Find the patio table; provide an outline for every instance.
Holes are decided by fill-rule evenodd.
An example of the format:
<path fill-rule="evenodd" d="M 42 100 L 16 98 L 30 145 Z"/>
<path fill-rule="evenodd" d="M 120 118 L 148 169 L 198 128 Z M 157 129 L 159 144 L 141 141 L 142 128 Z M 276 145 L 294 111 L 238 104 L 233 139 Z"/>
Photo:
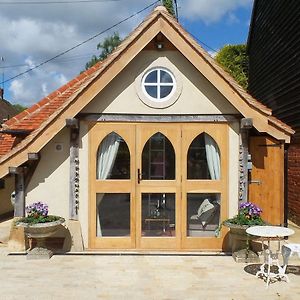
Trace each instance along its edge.
<path fill-rule="evenodd" d="M 285 278 L 288 283 L 289 281 L 287 274 L 285 274 L 286 266 L 281 266 L 279 263 L 279 255 L 281 252 L 280 242 L 285 236 L 289 236 L 295 233 L 293 230 L 285 227 L 275 226 L 254 226 L 247 229 L 246 231 L 248 234 L 256 236 L 261 238 L 262 242 L 262 248 L 264 255 L 264 262 L 260 268 L 260 270 L 256 273 L 256 277 L 261 276 L 266 278 L 267 284 L 267 288 L 271 278 L 281 279 Z M 278 241 L 278 247 L 275 252 L 271 250 L 271 243 L 272 239 Z M 271 266 L 273 265 L 277 266 L 278 270 L 277 272 L 271 272 Z M 265 241 L 267 241 L 267 246 L 265 249 Z M 267 264 L 267 271 L 264 270 Z"/>

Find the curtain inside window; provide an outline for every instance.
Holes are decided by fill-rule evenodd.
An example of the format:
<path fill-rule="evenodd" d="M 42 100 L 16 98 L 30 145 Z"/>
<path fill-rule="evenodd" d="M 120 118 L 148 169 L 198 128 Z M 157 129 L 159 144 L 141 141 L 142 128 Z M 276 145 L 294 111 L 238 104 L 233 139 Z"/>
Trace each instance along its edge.
<path fill-rule="evenodd" d="M 220 155 L 218 146 L 212 137 L 211 137 L 207 134 L 204 135 L 205 141 L 205 146 L 207 161 L 209 171 L 211 179 L 214 180 L 219 180 L 220 178 Z"/>
<path fill-rule="evenodd" d="M 115 161 L 118 151 L 120 143 L 120 139 L 119 135 L 113 132 L 106 136 L 102 142 L 98 151 L 97 164 L 97 179 L 104 180 L 110 178 L 110 174 L 114 166 Z M 103 198 L 105 194 L 97 194 L 96 203 L 98 216 L 97 219 L 97 236 L 102 236 L 101 224 L 100 219 L 100 205 Z"/>

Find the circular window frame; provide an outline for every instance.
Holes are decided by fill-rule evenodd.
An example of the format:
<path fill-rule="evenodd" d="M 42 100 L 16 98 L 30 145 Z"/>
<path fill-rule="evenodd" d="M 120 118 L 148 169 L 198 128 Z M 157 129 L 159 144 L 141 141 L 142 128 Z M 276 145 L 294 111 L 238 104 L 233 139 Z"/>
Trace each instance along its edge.
<path fill-rule="evenodd" d="M 181 94 L 182 90 L 182 84 L 179 71 L 175 67 L 169 60 L 164 57 L 160 57 L 151 64 L 136 78 L 135 83 L 136 91 L 140 100 L 146 105 L 152 108 L 162 109 L 170 106 L 174 104 L 178 99 Z M 146 92 L 144 83 L 146 78 L 151 72 L 156 70 L 162 70 L 168 73 L 171 77 L 173 81 L 173 88 L 169 95 L 163 98 L 157 99 L 151 96 Z M 154 85 L 161 86 L 160 83 L 152 84 Z M 172 86 L 167 84 L 166 86 Z"/>
<path fill-rule="evenodd" d="M 167 101 L 171 98 L 175 91 L 177 86 L 175 77 L 174 76 L 168 69 L 161 67 L 156 67 L 151 69 L 146 72 L 142 78 L 142 83 L 141 81 L 142 86 L 142 90 L 144 93 L 146 97 L 148 97 L 151 101 L 159 103 Z M 157 91 L 157 98 L 153 97 L 147 92 L 146 88 L 147 86 L 156 87 Z M 172 82 L 168 83 L 163 83 L 161 80 L 161 75 L 162 71 L 168 74 L 172 80 Z M 171 87 L 172 87 L 170 93 L 166 96 L 162 98 L 161 95 L 161 87 L 164 87 L 162 86 Z M 147 83 L 146 80 L 149 75 L 154 72 L 157 72 L 157 78 L 156 82 Z"/>

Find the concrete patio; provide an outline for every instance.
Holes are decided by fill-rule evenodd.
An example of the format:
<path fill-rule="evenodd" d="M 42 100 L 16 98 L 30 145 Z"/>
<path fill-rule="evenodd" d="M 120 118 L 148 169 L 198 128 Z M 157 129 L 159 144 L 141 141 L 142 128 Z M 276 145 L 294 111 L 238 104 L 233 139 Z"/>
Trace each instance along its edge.
<path fill-rule="evenodd" d="M 264 281 L 253 276 L 259 266 L 234 262 L 231 256 L 197 255 L 111 255 L 107 254 L 97 255 L 93 254 L 71 255 L 55 255 L 49 260 L 26 260 L 25 255 L 10 255 L 5 244 L 0 244 L 0 274 L 1 290 L 0 299 L 135 299 L 245 299 L 300 299 L 300 260 L 296 257 L 291 259 L 288 271 L 290 282 L 276 281 L 267 288 Z M 290 242 L 296 242 L 300 232 L 298 227 L 294 227 L 297 233 Z"/>

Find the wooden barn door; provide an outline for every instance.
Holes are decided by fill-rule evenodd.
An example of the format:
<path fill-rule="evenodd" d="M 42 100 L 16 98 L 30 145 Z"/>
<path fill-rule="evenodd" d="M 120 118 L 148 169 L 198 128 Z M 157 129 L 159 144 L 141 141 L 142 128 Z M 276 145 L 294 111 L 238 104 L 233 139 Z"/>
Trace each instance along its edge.
<path fill-rule="evenodd" d="M 250 145 L 249 149 L 252 159 L 253 166 L 249 180 L 249 201 L 255 203 L 262 208 L 263 212 L 262 216 L 264 220 L 274 225 L 283 224 L 284 220 L 284 144 L 269 137 L 264 137 L 250 137 Z"/>

